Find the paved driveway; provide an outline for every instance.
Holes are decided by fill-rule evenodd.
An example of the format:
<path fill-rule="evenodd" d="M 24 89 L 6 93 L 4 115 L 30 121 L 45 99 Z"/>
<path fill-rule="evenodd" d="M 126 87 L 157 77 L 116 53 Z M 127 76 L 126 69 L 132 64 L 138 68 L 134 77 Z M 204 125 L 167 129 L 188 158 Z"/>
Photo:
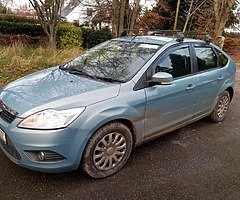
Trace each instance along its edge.
<path fill-rule="evenodd" d="M 4 154 L 0 151 L 0 199 L 29 199 L 33 200 L 42 199 L 42 200 L 49 199 L 205 199 L 240 199 L 240 95 L 240 83 L 239 79 L 240 71 L 238 71 L 238 80 L 236 93 L 226 120 L 224 122 L 217 124 L 212 123 L 204 119 L 172 133 L 136 148 L 133 152 L 125 167 L 118 173 L 110 178 L 99 180 L 92 179 L 82 174 L 78 171 L 60 174 L 45 174 L 23 169 L 15 165 L 6 158 Z"/>

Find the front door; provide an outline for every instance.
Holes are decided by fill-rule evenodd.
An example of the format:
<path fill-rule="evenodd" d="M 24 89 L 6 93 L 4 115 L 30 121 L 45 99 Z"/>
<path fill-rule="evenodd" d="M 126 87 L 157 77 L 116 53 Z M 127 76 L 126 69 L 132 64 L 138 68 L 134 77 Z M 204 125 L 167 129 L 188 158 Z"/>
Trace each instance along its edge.
<path fill-rule="evenodd" d="M 197 95 L 196 88 L 198 84 L 198 79 L 194 74 L 192 77 L 192 61 L 188 45 L 183 45 L 170 51 L 157 62 L 153 67 L 154 73 L 161 72 L 166 72 L 172 74 L 174 80 L 171 85 L 157 85 L 145 88 L 146 96 L 145 128 L 145 137 L 149 137 L 159 132 L 172 127 L 178 124 L 188 120 L 192 118 Z"/>

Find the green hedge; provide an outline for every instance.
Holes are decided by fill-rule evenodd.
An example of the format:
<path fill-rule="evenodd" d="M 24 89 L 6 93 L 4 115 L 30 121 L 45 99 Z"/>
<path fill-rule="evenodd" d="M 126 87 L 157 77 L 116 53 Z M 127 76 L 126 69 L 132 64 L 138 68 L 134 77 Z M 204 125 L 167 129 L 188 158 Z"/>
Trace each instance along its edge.
<path fill-rule="evenodd" d="M 91 48 L 99 44 L 112 38 L 111 34 L 108 32 L 104 30 L 96 30 L 92 29 L 82 28 L 83 45 L 84 48 Z"/>
<path fill-rule="evenodd" d="M 96 30 L 84 28 L 77 27 L 73 25 L 68 23 L 65 23 L 60 25 L 57 35 L 57 41 L 58 47 L 63 48 L 70 48 L 74 46 L 81 46 L 85 48 L 90 48 L 112 38 L 112 37 L 109 31 L 103 30 Z M 26 35 L 31 37 L 46 36 L 43 29 L 40 24 L 18 22 L 2 21 L 0 19 L 0 33 L 4 35 Z"/>
<path fill-rule="evenodd" d="M 16 22 L 0 21 L 0 33 L 5 34 L 15 35 L 13 34 L 22 35 L 26 35 L 34 37 L 38 36 L 42 36 L 45 35 L 45 34 L 41 25 L 25 23 Z"/>
<path fill-rule="evenodd" d="M 16 22 L 27 23 L 36 24 L 40 24 L 39 20 L 35 19 L 31 17 L 27 17 L 17 16 L 13 14 L 0 14 L 0 21 Z"/>
<path fill-rule="evenodd" d="M 83 43 L 82 38 L 82 30 L 78 27 L 75 26 L 71 24 L 65 23 L 60 25 L 57 34 L 57 46 L 60 48 L 67 48 L 67 49 L 78 46 L 81 47 L 82 43 Z"/>

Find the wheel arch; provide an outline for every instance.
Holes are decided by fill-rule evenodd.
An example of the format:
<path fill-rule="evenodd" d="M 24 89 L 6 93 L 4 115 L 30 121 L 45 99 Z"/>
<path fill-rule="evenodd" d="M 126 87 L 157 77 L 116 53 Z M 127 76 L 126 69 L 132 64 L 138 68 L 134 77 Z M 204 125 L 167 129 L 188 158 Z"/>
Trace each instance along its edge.
<path fill-rule="evenodd" d="M 133 142 L 133 146 L 135 146 L 137 139 L 136 128 L 130 119 L 122 118 L 115 118 L 117 119 L 113 119 L 104 123 L 95 130 L 93 134 L 97 132 L 100 129 L 108 124 L 116 122 L 124 124 L 130 131 L 132 136 Z"/>
<path fill-rule="evenodd" d="M 230 99 L 231 101 L 234 95 L 234 91 L 232 87 L 229 87 L 225 90 L 228 91 L 230 96 Z"/>

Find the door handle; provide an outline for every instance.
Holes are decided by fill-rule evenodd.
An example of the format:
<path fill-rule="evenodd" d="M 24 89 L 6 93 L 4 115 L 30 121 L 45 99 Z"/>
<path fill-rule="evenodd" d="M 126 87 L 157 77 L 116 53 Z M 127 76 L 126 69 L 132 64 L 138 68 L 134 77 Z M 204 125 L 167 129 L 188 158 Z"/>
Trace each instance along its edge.
<path fill-rule="evenodd" d="M 189 84 L 186 89 L 186 91 L 190 91 L 194 89 L 196 86 L 196 85 Z"/>
<path fill-rule="evenodd" d="M 219 81 L 224 79 L 224 76 L 222 75 L 221 74 L 218 78 Z"/>

